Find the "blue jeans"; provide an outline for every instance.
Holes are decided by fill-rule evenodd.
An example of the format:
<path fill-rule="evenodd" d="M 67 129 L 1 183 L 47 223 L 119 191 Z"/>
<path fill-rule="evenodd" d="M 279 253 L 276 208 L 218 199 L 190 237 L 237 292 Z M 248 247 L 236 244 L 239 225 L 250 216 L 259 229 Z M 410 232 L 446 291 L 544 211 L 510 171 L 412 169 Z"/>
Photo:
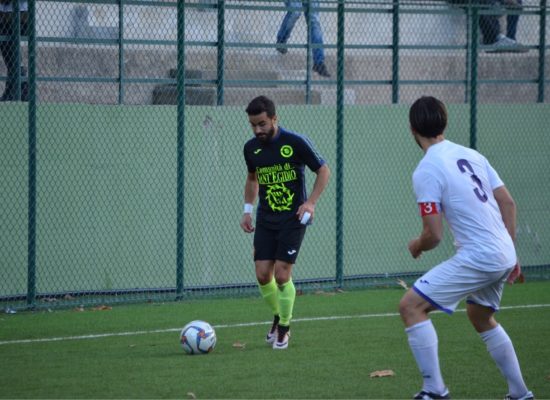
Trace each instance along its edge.
<path fill-rule="evenodd" d="M 277 34 L 277 43 L 286 43 L 288 40 L 296 23 L 300 16 L 301 12 L 299 11 L 288 11 L 285 15 Z M 323 44 L 323 36 L 319 16 L 319 1 L 311 1 L 310 5 L 311 11 L 311 40 L 312 44 Z M 314 64 L 320 64 L 324 62 L 325 57 L 323 48 L 314 48 L 312 51 Z M 301 7 L 307 8 L 307 1 L 294 1 L 284 0 L 285 6 L 294 8 Z M 307 11 L 304 11 L 306 22 L 309 20 Z"/>
<path fill-rule="evenodd" d="M 493 44 L 497 39 L 498 35 L 500 32 L 500 23 L 497 15 L 480 15 L 479 20 L 479 24 L 482 35 L 483 44 Z M 506 36 L 515 40 L 516 38 L 517 27 L 519 19 L 519 15 L 507 15 L 507 29 Z M 497 1 L 495 0 L 483 0 L 479 3 L 484 4 L 496 5 Z M 518 0 L 519 5 L 522 6 L 522 0 Z"/>

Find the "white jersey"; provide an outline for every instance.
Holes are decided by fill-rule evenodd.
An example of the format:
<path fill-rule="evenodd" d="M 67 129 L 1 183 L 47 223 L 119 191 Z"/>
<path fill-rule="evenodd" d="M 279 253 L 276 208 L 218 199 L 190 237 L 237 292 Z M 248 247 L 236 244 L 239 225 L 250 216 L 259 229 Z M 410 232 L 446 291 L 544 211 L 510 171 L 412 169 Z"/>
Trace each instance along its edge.
<path fill-rule="evenodd" d="M 413 185 L 418 203 L 436 203 L 441 209 L 453 234 L 458 257 L 469 263 L 472 267 L 490 271 L 503 270 L 514 266 L 517 260 L 513 242 L 505 226 L 492 190 L 505 185 L 485 157 L 476 151 L 446 140 L 429 147 L 413 174 Z"/>

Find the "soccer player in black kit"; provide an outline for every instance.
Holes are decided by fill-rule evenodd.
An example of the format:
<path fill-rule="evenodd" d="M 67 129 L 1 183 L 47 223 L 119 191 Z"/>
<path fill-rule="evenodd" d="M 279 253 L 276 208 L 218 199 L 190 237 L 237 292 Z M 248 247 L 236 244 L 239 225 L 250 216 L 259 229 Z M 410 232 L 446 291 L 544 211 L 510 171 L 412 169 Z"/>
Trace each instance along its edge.
<path fill-rule="evenodd" d="M 315 215 L 315 206 L 329 179 L 330 171 L 324 160 L 307 137 L 278 126 L 274 102 L 264 96 L 259 96 L 251 101 L 246 109 L 254 135 L 244 146 L 244 156 L 248 170 L 244 193 L 245 206 L 240 225 L 243 230 L 248 233 L 254 232 L 254 257 L 256 276 L 261 294 L 274 315 L 273 324 L 267 335 L 266 340 L 274 349 L 287 349 L 290 333 L 289 329 L 296 292 L 292 279 L 292 270 L 297 258 L 307 225 L 311 223 Z M 311 194 L 307 197 L 304 172 L 306 166 L 317 175 Z M 253 203 L 259 195 L 259 202 L 256 217 L 256 228 L 252 222 Z"/>

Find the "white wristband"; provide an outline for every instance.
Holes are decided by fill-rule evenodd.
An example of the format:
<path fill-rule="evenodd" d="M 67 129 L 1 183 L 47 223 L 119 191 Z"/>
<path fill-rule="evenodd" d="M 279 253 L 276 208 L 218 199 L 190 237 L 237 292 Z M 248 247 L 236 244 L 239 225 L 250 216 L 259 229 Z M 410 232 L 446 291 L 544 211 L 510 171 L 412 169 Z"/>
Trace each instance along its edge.
<path fill-rule="evenodd" d="M 253 210 L 253 204 L 249 203 L 245 203 L 244 205 L 244 209 L 243 213 L 248 214 L 252 214 Z"/>

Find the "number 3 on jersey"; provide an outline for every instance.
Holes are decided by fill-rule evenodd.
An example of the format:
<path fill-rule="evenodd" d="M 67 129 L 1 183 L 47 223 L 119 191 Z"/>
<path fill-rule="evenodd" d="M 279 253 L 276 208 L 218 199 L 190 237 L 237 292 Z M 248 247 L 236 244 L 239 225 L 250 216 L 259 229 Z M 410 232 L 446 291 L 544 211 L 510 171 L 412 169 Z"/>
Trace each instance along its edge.
<path fill-rule="evenodd" d="M 460 171 L 463 173 L 469 172 L 471 174 L 470 177 L 478 187 L 473 190 L 477 198 L 482 202 L 487 202 L 488 198 L 487 194 L 485 192 L 481 181 L 474 171 L 471 165 L 466 159 L 460 159 L 457 161 L 457 165 Z"/>

